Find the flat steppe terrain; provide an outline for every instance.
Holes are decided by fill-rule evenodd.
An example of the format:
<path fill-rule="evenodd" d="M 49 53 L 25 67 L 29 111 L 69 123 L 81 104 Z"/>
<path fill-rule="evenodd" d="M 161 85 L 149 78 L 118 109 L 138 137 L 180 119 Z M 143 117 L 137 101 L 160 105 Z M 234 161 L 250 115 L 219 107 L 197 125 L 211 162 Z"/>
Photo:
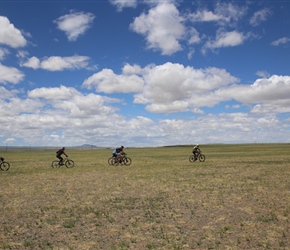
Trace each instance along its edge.
<path fill-rule="evenodd" d="M 191 146 L 151 148 L 129 148 L 125 150 L 132 161 L 132 166 L 109 166 L 107 160 L 111 155 L 111 149 L 89 149 L 85 150 L 67 149 L 68 157 L 75 161 L 76 166 L 70 169 L 63 167 L 54 170 L 50 165 L 55 158 L 55 150 L 2 150 L 0 154 L 12 165 L 8 171 L 0 171 L 0 249 L 73 249 L 77 250 L 102 249 L 230 249 L 290 249 L 290 144 L 250 144 L 248 145 L 201 145 L 202 152 L 206 155 L 206 161 L 190 163 L 188 159 L 191 154 Z"/>

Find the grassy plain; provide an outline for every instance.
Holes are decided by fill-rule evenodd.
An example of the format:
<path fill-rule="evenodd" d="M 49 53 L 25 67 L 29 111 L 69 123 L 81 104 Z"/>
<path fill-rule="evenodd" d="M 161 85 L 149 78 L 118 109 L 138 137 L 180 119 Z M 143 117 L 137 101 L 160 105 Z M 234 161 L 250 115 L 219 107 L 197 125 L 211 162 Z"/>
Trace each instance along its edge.
<path fill-rule="evenodd" d="M 53 170 L 50 165 L 55 158 L 54 151 L 49 150 L 27 151 L 9 151 L 0 153 L 12 165 L 9 171 L 0 171 L 0 249 L 73 249 L 77 250 L 102 249 L 265 249 L 290 249 L 290 144 L 257 144 L 255 145 L 203 145 L 202 150 L 206 157 L 206 162 L 189 163 L 188 159 L 191 153 L 191 147 L 165 147 L 161 148 L 125 149 L 133 162 L 131 166 L 108 166 L 107 160 L 111 155 L 111 150 L 104 149 L 94 150 L 66 150 L 70 157 L 76 162 L 76 167 L 69 169 L 63 167 Z"/>

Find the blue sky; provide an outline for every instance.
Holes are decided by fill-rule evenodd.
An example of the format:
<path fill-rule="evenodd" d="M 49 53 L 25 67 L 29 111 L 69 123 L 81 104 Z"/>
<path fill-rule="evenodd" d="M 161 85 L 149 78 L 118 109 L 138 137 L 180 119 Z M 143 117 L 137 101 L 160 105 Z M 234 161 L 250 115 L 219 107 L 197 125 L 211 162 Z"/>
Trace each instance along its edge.
<path fill-rule="evenodd" d="M 99 146 L 157 146 L 181 144 L 234 143 L 253 143 L 290 142 L 290 1 L 123 1 L 119 0 L 103 1 L 12 1 L 0 1 L 0 145 L 69 146 L 92 144 Z"/>

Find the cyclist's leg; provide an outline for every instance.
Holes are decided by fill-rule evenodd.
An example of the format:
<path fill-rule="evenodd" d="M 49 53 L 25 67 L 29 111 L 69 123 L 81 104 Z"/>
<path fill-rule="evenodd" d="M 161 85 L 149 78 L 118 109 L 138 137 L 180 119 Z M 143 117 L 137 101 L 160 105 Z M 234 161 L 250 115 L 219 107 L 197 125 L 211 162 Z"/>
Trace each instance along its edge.
<path fill-rule="evenodd" d="M 61 164 L 63 164 L 63 157 L 62 159 L 61 155 L 60 155 L 55 156 L 59 159 L 59 164 L 63 165 Z"/>
<path fill-rule="evenodd" d="M 117 153 L 117 160 L 119 164 L 121 161 L 121 159 L 122 157 L 120 153 Z"/>

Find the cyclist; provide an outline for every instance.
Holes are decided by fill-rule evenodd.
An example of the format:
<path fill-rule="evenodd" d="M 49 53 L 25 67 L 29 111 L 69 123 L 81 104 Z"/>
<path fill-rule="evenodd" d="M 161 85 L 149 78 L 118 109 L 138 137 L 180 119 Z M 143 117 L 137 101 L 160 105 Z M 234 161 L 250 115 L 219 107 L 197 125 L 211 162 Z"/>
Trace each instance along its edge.
<path fill-rule="evenodd" d="M 197 144 L 193 147 L 192 152 L 194 154 L 195 158 L 196 161 L 197 159 L 197 157 L 199 153 L 200 155 L 201 151 L 199 147 L 199 144 Z"/>
<path fill-rule="evenodd" d="M 63 147 L 57 151 L 56 152 L 56 156 L 60 161 L 59 160 L 60 165 L 64 165 L 63 162 L 63 158 L 61 156 L 63 153 L 67 158 L 68 156 L 65 152 L 65 147 Z"/>
<path fill-rule="evenodd" d="M 124 147 L 125 146 L 121 146 L 121 147 L 115 149 L 112 154 L 113 154 L 113 157 L 116 157 L 117 160 L 120 164 L 122 157 L 122 155 L 125 154 L 124 149 L 123 151 Z"/>

